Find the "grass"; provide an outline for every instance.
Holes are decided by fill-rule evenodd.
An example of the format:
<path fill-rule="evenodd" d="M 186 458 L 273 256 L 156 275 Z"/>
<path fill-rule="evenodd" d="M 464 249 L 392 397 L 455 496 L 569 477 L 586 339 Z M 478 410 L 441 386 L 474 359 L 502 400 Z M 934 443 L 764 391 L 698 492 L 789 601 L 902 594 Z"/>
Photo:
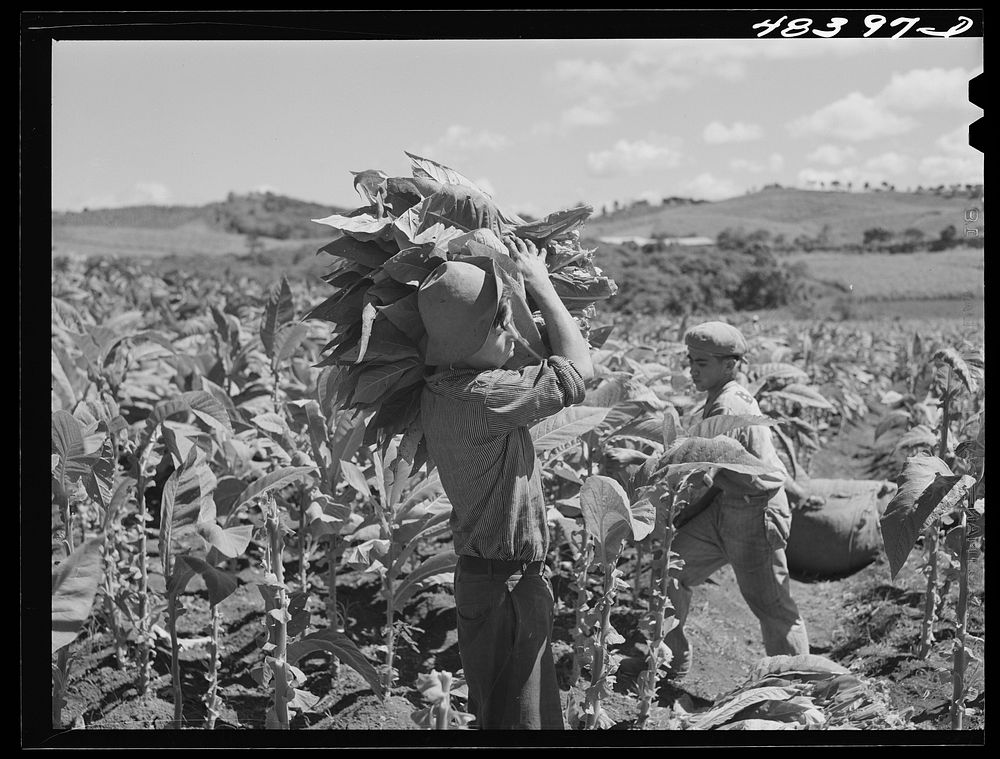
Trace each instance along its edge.
<path fill-rule="evenodd" d="M 899 254 L 868 253 L 858 254 L 831 251 L 792 254 L 782 259 L 787 263 L 804 262 L 811 277 L 826 283 L 841 286 L 858 302 L 894 300 L 983 299 L 984 282 L 984 249 L 955 248 L 946 251 Z"/>
<path fill-rule="evenodd" d="M 790 241 L 801 235 L 816 236 L 827 225 L 830 245 L 861 244 L 866 229 L 880 226 L 899 233 L 908 228 L 921 229 L 929 239 L 937 238 L 941 230 L 952 224 L 961 231 L 966 225 L 964 212 L 970 208 L 981 208 L 983 201 L 960 196 L 949 198 L 926 193 L 884 192 L 841 192 L 786 189 L 767 190 L 711 203 L 652 208 L 640 214 L 608 219 L 592 218 L 587 221 L 582 234 L 594 238 L 611 235 L 635 235 L 648 237 L 656 234 L 716 236 L 726 228 L 742 228 L 749 233 L 764 228 L 775 234 L 782 234 Z M 982 235 L 982 221 L 976 225 Z"/>
<path fill-rule="evenodd" d="M 247 235 L 215 231 L 198 222 L 178 228 L 114 227 L 79 225 L 54 225 L 52 229 L 52 256 L 137 256 L 157 258 L 167 256 L 206 256 L 211 257 L 247 254 L 250 250 Z M 330 235 L 310 240 L 296 239 L 284 240 L 258 237 L 261 252 L 286 252 L 307 246 L 317 248 L 330 241 Z"/>

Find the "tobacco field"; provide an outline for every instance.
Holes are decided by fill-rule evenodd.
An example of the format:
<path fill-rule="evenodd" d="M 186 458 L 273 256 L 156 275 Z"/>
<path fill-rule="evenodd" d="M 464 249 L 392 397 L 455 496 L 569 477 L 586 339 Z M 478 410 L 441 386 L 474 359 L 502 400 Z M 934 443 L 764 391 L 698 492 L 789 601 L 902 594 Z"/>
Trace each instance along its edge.
<path fill-rule="evenodd" d="M 246 740 L 247 731 L 288 729 L 320 746 L 375 744 L 400 731 L 476 728 L 465 702 L 450 586 L 456 561 L 448 529 L 450 506 L 416 423 L 423 367 L 415 351 L 413 277 L 426 275 L 434 260 L 417 248 L 375 238 L 408 218 L 397 197 L 384 195 L 384 175 L 355 178 L 385 218 L 355 214 L 322 220 L 343 234 L 323 250 L 350 261 L 323 279 L 201 276 L 195 269 L 157 270 L 125 258 L 52 260 L 51 514 L 52 622 L 50 745 L 101 745 L 109 731 L 140 730 L 154 746 L 201 739 L 210 745 L 293 746 L 277 732 Z M 587 214 L 577 208 L 520 228 L 556 243 L 550 273 L 592 345 L 596 373 L 585 400 L 533 427 L 549 509 L 551 579 L 557 606 L 553 640 L 568 735 L 611 730 L 642 733 L 649 742 L 711 742 L 708 731 L 781 731 L 784 736 L 823 733 L 825 743 L 845 734 L 952 735 L 980 741 L 985 724 L 984 533 L 985 370 L 981 320 L 851 322 L 768 320 L 730 314 L 751 343 L 743 380 L 766 416 L 699 419 L 682 337 L 688 319 L 617 317 L 600 306 L 616 290 L 567 231 Z M 765 659 L 758 628 L 727 567 L 697 589 L 687 631 L 696 653 L 691 674 L 671 681 L 664 637 L 674 620 L 665 595 L 677 557 L 670 550 L 675 523 L 705 477 L 764 472 L 727 433 L 747 424 L 768 424 L 787 467 L 801 484 L 864 481 L 883 499 L 865 529 L 880 540 L 864 556 L 853 532 L 840 571 L 792 565 L 793 591 L 810 632 L 811 654 Z M 543 345 L 527 310 L 519 326 L 529 353 Z M 421 243 L 430 232 L 407 221 L 405 244 Z M 479 229 L 470 245 L 495 256 Z M 362 281 L 380 296 L 351 295 Z"/>

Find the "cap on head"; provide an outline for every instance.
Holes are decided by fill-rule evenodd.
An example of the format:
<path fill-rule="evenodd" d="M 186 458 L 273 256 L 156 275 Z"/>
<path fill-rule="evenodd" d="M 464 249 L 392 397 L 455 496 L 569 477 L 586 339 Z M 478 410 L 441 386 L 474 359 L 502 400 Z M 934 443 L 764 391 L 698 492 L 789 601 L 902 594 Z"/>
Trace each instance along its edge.
<path fill-rule="evenodd" d="M 428 275 L 418 291 L 418 309 L 428 336 L 425 358 L 426 365 L 448 365 L 472 355 L 483 346 L 493 326 L 503 288 L 502 281 L 493 261 L 488 260 L 480 265 L 462 261 L 453 260 L 444 262 Z"/>
<path fill-rule="evenodd" d="M 692 327 L 685 335 L 685 342 L 690 350 L 696 351 L 715 356 L 737 356 L 741 357 L 748 351 L 748 346 L 743 335 L 735 326 L 719 321 L 709 321 Z"/>

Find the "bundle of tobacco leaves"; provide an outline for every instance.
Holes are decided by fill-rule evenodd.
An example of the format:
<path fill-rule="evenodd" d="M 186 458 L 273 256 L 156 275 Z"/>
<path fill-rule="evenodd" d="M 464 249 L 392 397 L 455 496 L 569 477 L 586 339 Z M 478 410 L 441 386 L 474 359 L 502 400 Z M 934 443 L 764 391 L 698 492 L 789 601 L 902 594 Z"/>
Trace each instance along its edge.
<path fill-rule="evenodd" d="M 905 729 L 909 724 L 912 706 L 900 712 L 892 709 L 884 686 L 819 655 L 808 654 L 795 656 L 782 655 L 764 658 L 753 668 L 744 684 L 719 698 L 712 708 L 694 714 L 675 709 L 673 728 L 703 730 L 798 730 Z"/>
<path fill-rule="evenodd" d="M 314 220 L 338 231 L 334 240 L 319 250 L 335 259 L 324 279 L 337 290 L 305 316 L 331 322 L 332 335 L 319 365 L 332 367 L 336 403 L 340 408 L 362 410 L 370 415 L 364 443 L 383 445 L 418 422 L 420 394 L 427 371 L 423 359 L 426 336 L 417 307 L 417 289 L 432 270 L 447 260 L 486 256 L 495 260 L 513 304 L 514 324 L 522 338 L 508 367 L 516 368 L 549 355 L 544 323 L 500 239 L 508 233 L 548 248 L 546 263 L 555 289 L 588 338 L 597 303 L 615 294 L 618 286 L 593 265 L 594 251 L 580 247 L 578 227 L 592 214 L 592 208 L 585 206 L 558 211 L 531 223 L 499 207 L 491 196 L 457 171 L 407 152 L 412 164 L 412 177 L 390 177 L 380 170 L 354 171 L 354 187 L 366 204 L 348 213 Z"/>

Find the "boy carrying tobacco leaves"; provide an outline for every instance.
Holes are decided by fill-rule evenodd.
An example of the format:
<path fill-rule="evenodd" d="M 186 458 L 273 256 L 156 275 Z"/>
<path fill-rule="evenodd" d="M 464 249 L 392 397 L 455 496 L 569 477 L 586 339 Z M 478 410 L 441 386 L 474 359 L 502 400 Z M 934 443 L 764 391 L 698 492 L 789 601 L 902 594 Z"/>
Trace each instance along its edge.
<path fill-rule="evenodd" d="M 690 516 L 689 521 L 675 535 L 672 548 L 685 562 L 669 595 L 679 624 L 668 633 L 665 641 L 672 651 L 671 673 L 677 680 L 686 675 L 691 665 L 691 647 L 683 631 L 692 598 L 692 590 L 725 564 L 731 564 L 743 599 L 758 619 L 767 656 L 809 654 L 806 626 L 790 593 L 790 583 L 785 553 L 792 518 L 788 495 L 797 502 L 805 498 L 805 491 L 788 475 L 773 446 L 768 427 L 754 424 L 732 433 L 747 451 L 772 467 L 772 474 L 751 477 L 720 470 L 708 492 L 698 501 L 703 510 Z M 697 390 L 708 392 L 702 410 L 702 419 L 725 414 L 760 417 L 762 413 L 755 399 L 737 380 L 737 368 L 747 350 L 747 343 L 738 328 L 720 321 L 709 321 L 691 328 L 685 335 L 691 376 Z"/>
<path fill-rule="evenodd" d="M 790 501 L 797 506 L 816 502 L 787 472 L 774 447 L 768 426 L 756 424 L 734 430 L 731 434 L 750 453 L 772 469 L 764 475 L 739 475 L 720 468 L 707 488 L 674 519 L 675 533 L 671 548 L 684 562 L 668 592 L 678 624 L 664 638 L 672 654 L 667 676 L 678 681 L 690 672 L 693 651 L 684 631 L 694 589 L 727 563 L 732 566 L 743 599 L 758 619 L 767 656 L 809 654 L 807 630 L 790 591 L 790 582 L 785 553 L 792 518 Z M 762 417 L 758 403 L 738 381 L 738 367 L 749 347 L 738 328 L 718 320 L 698 324 L 685 333 L 691 377 L 696 389 L 707 393 L 701 412 L 701 419 L 722 415 Z M 645 462 L 646 454 L 622 449 L 609 463 L 616 467 Z"/>
<path fill-rule="evenodd" d="M 428 336 L 425 363 L 436 368 L 421 394 L 421 418 L 430 456 L 435 462 L 453 509 L 450 521 L 458 562 L 454 578 L 459 650 L 473 712 L 479 729 L 563 729 L 563 719 L 551 648 L 554 598 L 543 570 L 549 539 L 540 468 L 529 431 L 532 424 L 584 399 L 586 381 L 594 375 L 588 344 L 549 280 L 544 253 L 531 242 L 508 236 L 503 239 L 516 269 L 544 318 L 553 355 L 537 364 L 515 369 L 503 368 L 513 356 L 518 334 L 513 322 L 511 303 L 494 260 L 483 256 L 444 262 L 429 275 L 418 292 L 418 308 Z"/>

